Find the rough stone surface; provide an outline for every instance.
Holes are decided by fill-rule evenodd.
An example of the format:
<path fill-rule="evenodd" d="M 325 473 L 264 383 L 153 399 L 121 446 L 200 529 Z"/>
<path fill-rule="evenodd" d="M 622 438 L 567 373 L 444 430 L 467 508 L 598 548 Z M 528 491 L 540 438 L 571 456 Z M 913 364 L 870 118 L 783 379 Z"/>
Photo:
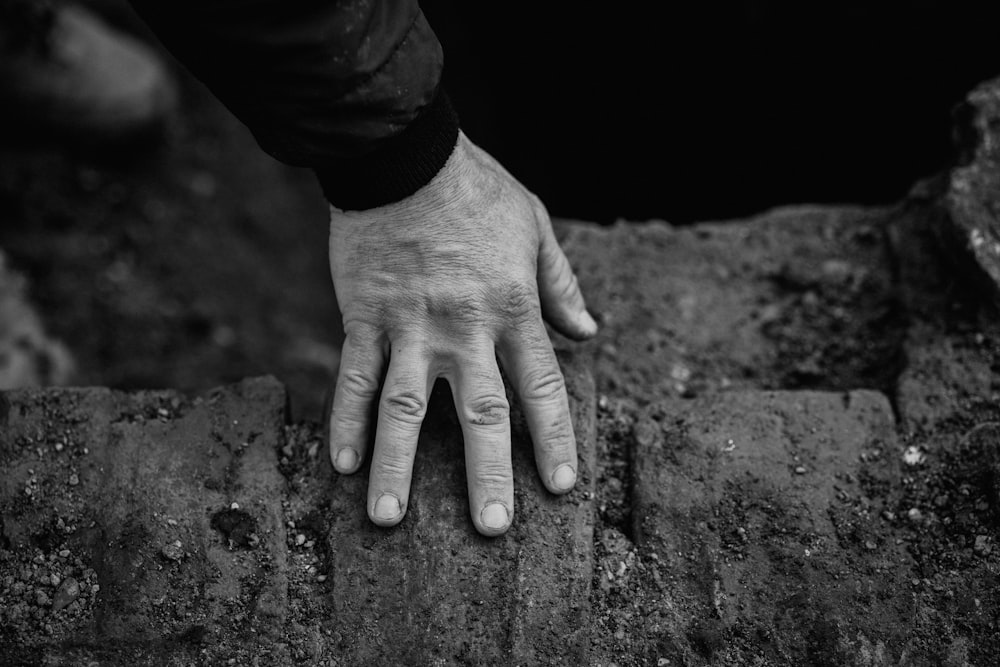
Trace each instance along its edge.
<path fill-rule="evenodd" d="M 285 421 L 286 399 L 283 387 L 272 379 L 249 380 L 192 401 L 172 392 L 119 393 L 100 388 L 8 392 L 0 445 L 4 475 L 0 483 L 3 541 L 0 580 L 24 570 L 52 572 L 84 582 L 75 610 L 48 611 L 47 605 L 23 606 L 24 592 L 2 585 L 0 650 L 64 664 L 85 664 L 92 659 L 112 664 L 184 664 L 200 654 L 218 656 L 220 637 L 253 645 L 275 640 L 285 618 L 287 599 L 284 523 L 280 504 L 284 486 L 275 454 Z M 237 502 L 257 536 L 251 548 L 231 544 L 213 525 L 213 516 L 232 507 Z"/>
<path fill-rule="evenodd" d="M 635 538 L 661 586 L 661 611 L 654 620 L 646 618 L 647 632 L 655 624 L 661 656 L 678 665 L 707 660 L 715 664 L 750 664 L 761 661 L 800 664 L 862 664 L 864 655 L 877 652 L 893 660 L 906 653 L 910 602 L 897 593 L 908 585 L 912 562 L 898 545 L 884 539 L 879 508 L 866 494 L 867 485 L 886 477 L 881 471 L 898 451 L 891 408 L 883 395 L 866 390 L 847 393 L 797 392 L 738 392 L 686 403 L 670 402 L 653 406 L 636 425 L 635 496 Z"/>
<path fill-rule="evenodd" d="M 324 461 L 292 477 L 293 492 L 289 509 L 296 527 L 303 527 L 322 555 L 311 565 L 327 580 L 307 584 L 328 594 L 328 614 L 337 620 L 333 629 L 343 664 L 459 664 L 490 665 L 587 664 L 590 648 L 589 619 L 593 532 L 595 405 L 593 382 L 584 364 L 562 357 L 579 448 L 579 483 L 568 496 L 551 496 L 540 483 L 524 422 L 517 409 L 514 415 L 515 522 L 508 534 L 495 540 L 478 536 L 470 522 L 459 428 L 446 385 L 437 386 L 430 409 L 438 416 L 421 434 L 408 514 L 398 529 L 387 531 L 372 526 L 365 513 L 367 467 L 361 474 L 330 479 L 330 466 Z"/>
<path fill-rule="evenodd" d="M 956 134 L 965 144 L 964 164 L 951 171 L 950 185 L 946 201 L 953 225 L 944 225 L 941 230 L 951 233 L 948 240 L 972 256 L 979 268 L 989 279 L 984 283 L 996 298 L 1000 286 L 1000 162 L 1000 78 L 983 83 L 967 95 L 965 106 L 961 107 Z M 965 262 L 959 259 L 958 265 L 961 270 Z"/>
<path fill-rule="evenodd" d="M 995 594 L 997 493 L 996 448 L 988 444 L 991 423 L 1000 422 L 1000 317 L 985 295 L 941 253 L 940 228 L 947 222 L 946 181 L 935 179 L 919 184 L 900 205 L 880 209 L 787 207 L 748 220 L 677 228 L 661 222 L 603 228 L 567 222 L 560 230 L 591 307 L 602 318 L 602 331 L 586 348 L 594 354 L 599 403 L 594 619 L 595 655 L 604 662 L 639 666 L 682 656 L 690 664 L 741 664 L 765 654 L 765 664 L 823 664 L 872 664 L 923 664 L 984 665 L 1000 650 L 1000 596 Z M 822 493 L 800 495 L 797 512 L 766 517 L 773 527 L 765 542 L 768 552 L 740 571 L 774 585 L 741 590 L 760 609 L 785 609 L 787 618 L 757 637 L 745 619 L 730 625 L 697 614 L 713 584 L 719 577 L 701 566 L 713 562 L 696 548 L 683 584 L 645 548 L 637 502 L 637 454 L 660 427 L 649 415 L 661 411 L 663 424 L 699 409 L 712 419 L 737 424 L 705 405 L 730 406 L 729 394 L 765 389 L 835 390 L 832 408 L 820 410 L 816 438 L 835 438 L 843 422 L 835 411 L 839 397 L 864 388 L 882 392 L 882 413 L 896 413 L 895 448 L 863 464 L 850 456 L 819 459 L 819 477 L 851 475 L 853 484 L 838 483 L 860 510 L 861 541 L 839 538 L 822 563 L 839 578 L 818 578 L 781 556 L 800 546 L 801 517 L 824 517 L 830 500 Z M 754 518 L 774 497 L 765 486 L 743 486 L 746 508 L 735 508 L 733 516 Z M 825 631 L 815 609 L 836 620 L 867 613 L 871 627 L 863 640 L 845 635 L 853 625 L 837 621 Z M 706 534 L 695 530 L 676 538 L 714 549 Z M 694 476 L 689 488 L 710 494 L 712 478 Z M 804 483 L 816 474 L 807 463 L 792 479 Z M 749 429 L 757 416 L 744 415 Z"/>
<path fill-rule="evenodd" d="M 778 209 L 739 223 L 705 223 L 682 229 L 659 221 L 603 228 L 570 222 L 560 228 L 563 243 L 574 264 L 589 305 L 600 317 L 603 330 L 591 347 L 595 355 L 598 380 L 603 389 L 642 393 L 647 399 L 691 395 L 732 388 L 847 389 L 866 385 L 889 392 L 904 361 L 900 353 L 905 325 L 893 285 L 892 264 L 885 238 L 886 209 L 799 206 Z"/>
<path fill-rule="evenodd" d="M 366 473 L 342 478 L 333 474 L 317 426 L 286 426 L 286 393 L 274 379 L 249 380 L 193 400 L 171 392 L 118 393 L 104 389 L 17 391 L 2 395 L 0 461 L 5 473 L 0 482 L 0 663 L 101 664 L 289 664 L 300 661 L 329 664 L 576 664 L 587 661 L 594 480 L 594 388 L 586 368 L 563 356 L 580 450 L 580 483 L 568 497 L 551 496 L 538 479 L 523 418 L 515 411 L 516 519 L 510 534 L 498 539 L 481 538 L 469 522 L 460 431 L 447 392 L 438 390 L 420 441 L 410 512 L 400 527 L 386 531 L 370 524 L 365 513 Z"/>
<path fill-rule="evenodd" d="M 952 207 L 945 198 L 946 184 L 940 179 L 930 179 L 914 188 L 909 200 L 895 211 L 887 222 L 898 274 L 898 296 L 910 319 L 902 346 L 907 363 L 896 384 L 895 397 L 902 425 L 909 432 L 931 429 L 967 411 L 1000 404 L 1000 395 L 995 377 L 997 344 L 1000 339 L 1000 319 L 989 300 L 981 298 L 985 293 L 975 275 L 961 274 L 973 282 L 957 280 L 952 257 L 941 253 L 940 232 L 949 227 Z"/>

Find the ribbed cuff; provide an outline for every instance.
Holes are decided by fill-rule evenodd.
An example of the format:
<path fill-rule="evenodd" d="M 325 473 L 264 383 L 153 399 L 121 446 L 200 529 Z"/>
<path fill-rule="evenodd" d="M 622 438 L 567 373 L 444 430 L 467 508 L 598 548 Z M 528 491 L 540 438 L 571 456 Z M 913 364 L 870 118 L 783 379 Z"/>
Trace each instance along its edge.
<path fill-rule="evenodd" d="M 364 210 L 399 201 L 413 194 L 433 179 L 450 157 L 458 138 L 459 120 L 444 90 L 439 90 L 434 99 L 402 133 L 386 141 L 385 145 L 369 154 L 334 167 L 325 167 L 316 171 L 323 192 L 329 202 L 340 210 Z"/>

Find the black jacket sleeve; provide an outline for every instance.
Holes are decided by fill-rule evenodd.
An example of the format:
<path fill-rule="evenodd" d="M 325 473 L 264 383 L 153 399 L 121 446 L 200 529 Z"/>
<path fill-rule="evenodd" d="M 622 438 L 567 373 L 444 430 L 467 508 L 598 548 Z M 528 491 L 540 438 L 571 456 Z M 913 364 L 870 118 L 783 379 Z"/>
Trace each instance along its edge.
<path fill-rule="evenodd" d="M 189 69 L 252 131 L 264 151 L 289 164 L 315 168 L 329 202 L 342 209 L 365 209 L 404 199 L 431 180 L 449 158 L 458 137 L 458 120 L 439 84 L 443 60 L 440 45 L 414 0 L 131 0 L 134 7 L 172 53 Z"/>

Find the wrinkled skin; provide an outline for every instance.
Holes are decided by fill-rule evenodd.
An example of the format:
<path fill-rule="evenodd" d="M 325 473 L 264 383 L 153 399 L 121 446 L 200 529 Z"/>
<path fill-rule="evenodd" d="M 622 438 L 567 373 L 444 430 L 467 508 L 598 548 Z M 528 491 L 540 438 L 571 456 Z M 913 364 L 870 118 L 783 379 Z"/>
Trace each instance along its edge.
<path fill-rule="evenodd" d="M 379 526 L 395 526 L 406 513 L 418 436 L 434 380 L 445 377 L 451 387 L 464 438 L 470 511 L 475 528 L 484 535 L 501 535 L 511 526 L 514 507 L 509 412 L 498 359 L 523 405 L 541 478 L 552 493 L 567 493 L 576 482 L 576 447 L 564 381 L 543 323 L 543 318 L 569 338 L 584 339 L 597 333 L 573 273 L 556 240 L 545 207 L 492 158 L 462 135 L 446 165 L 429 184 L 404 201 L 370 210 L 347 212 L 331 209 L 330 264 L 346 335 L 330 419 L 330 450 L 335 469 L 342 473 L 355 473 L 366 455 L 372 456 L 367 504 L 368 517 Z M 377 400 L 377 424 L 369 423 Z M 374 426 L 374 450 L 366 452 Z"/>

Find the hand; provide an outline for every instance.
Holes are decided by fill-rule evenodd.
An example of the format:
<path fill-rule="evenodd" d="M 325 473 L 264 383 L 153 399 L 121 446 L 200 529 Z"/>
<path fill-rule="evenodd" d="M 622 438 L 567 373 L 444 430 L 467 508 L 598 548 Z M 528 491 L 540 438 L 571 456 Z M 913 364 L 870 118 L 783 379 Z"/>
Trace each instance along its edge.
<path fill-rule="evenodd" d="M 331 208 L 330 263 L 346 335 L 330 419 L 331 459 L 341 474 L 357 471 L 369 442 L 373 402 L 379 400 L 367 502 L 368 517 L 379 526 L 395 526 L 406 512 L 418 436 L 432 385 L 439 376 L 449 382 L 464 435 L 470 509 L 474 526 L 484 535 L 500 535 L 508 529 L 513 517 L 513 483 L 508 402 L 498 365 L 498 357 L 521 401 L 533 441 L 537 466 L 545 486 L 553 493 L 567 493 L 576 482 L 576 447 L 564 382 L 541 316 L 569 338 L 582 339 L 595 335 L 597 326 L 587 312 L 574 275 L 554 236 L 544 205 L 483 151 L 462 135 L 445 166 L 430 183 L 406 200 L 367 211 L 345 212 Z"/>

